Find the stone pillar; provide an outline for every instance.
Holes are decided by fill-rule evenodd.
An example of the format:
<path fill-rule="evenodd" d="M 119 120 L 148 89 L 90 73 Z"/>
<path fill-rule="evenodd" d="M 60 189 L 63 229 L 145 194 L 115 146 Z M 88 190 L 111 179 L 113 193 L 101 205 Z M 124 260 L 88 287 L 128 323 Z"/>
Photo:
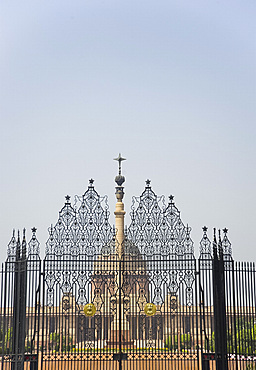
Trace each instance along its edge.
<path fill-rule="evenodd" d="M 116 200 L 117 198 L 116 208 L 114 213 L 115 217 L 116 239 L 115 247 L 116 257 L 117 280 L 116 281 L 117 287 L 117 291 L 114 304 L 116 305 L 116 311 L 114 319 L 111 324 L 110 340 L 107 341 L 107 345 L 111 347 L 115 347 L 120 349 L 122 347 L 133 346 L 133 341 L 131 342 L 130 340 L 129 323 L 126 318 L 123 311 L 124 298 L 123 293 L 120 289 L 123 283 L 123 274 L 125 258 L 124 253 L 124 241 L 125 237 L 124 232 L 124 218 L 125 214 L 123 201 L 124 193 L 123 183 L 125 182 L 125 177 L 121 175 L 121 162 L 126 159 L 123 159 L 119 153 L 119 157 L 115 159 L 119 162 L 119 174 L 115 177 L 116 187 Z"/>
<path fill-rule="evenodd" d="M 119 186 L 121 187 L 116 187 L 116 196 L 117 200 L 115 212 L 114 211 L 115 217 L 116 237 L 116 250 L 119 260 L 122 258 L 123 253 L 124 233 L 124 217 L 126 212 L 124 210 L 124 205 L 122 201 L 124 195 L 123 188 L 123 187 Z"/>

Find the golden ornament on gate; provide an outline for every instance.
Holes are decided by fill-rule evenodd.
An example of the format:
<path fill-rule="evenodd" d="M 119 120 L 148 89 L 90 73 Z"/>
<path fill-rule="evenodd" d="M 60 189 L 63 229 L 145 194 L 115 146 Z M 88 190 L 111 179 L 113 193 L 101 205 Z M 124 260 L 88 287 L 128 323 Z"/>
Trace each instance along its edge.
<path fill-rule="evenodd" d="M 93 305 L 95 304 L 89 303 L 85 305 L 83 310 L 85 315 L 91 317 L 95 315 L 96 311 L 96 307 Z"/>
<path fill-rule="evenodd" d="M 151 303 L 147 303 L 144 308 L 144 311 L 146 315 L 151 316 L 155 315 L 156 311 L 156 307 L 155 304 Z"/>

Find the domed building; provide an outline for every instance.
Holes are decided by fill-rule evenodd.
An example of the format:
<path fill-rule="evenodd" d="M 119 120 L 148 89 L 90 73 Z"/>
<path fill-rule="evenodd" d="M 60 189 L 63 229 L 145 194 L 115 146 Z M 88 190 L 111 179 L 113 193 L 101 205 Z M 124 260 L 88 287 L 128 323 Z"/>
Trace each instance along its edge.
<path fill-rule="evenodd" d="M 242 288 L 255 282 L 252 267 L 234 268 L 231 252 L 231 245 L 227 236 L 227 229 L 223 230 L 224 236 L 217 241 L 216 231 L 212 245 L 207 235 L 207 227 L 203 228 L 199 260 L 195 259 L 190 227 L 183 224 L 172 195 L 166 204 L 164 197 L 155 194 L 148 179 L 142 195 L 133 198 L 129 227 L 125 228 L 124 186 L 125 179 L 121 172 L 121 163 L 125 159 L 118 155 L 119 172 L 115 179 L 116 188 L 115 227 L 111 226 L 109 220 L 110 213 L 106 196 L 101 197 L 94 188 L 94 181 L 90 179 L 88 188 L 82 196 L 76 196 L 73 205 L 67 195 L 56 224 L 50 227 L 44 258 L 40 258 L 39 243 L 36 237 L 36 228 L 32 228 L 32 237 L 27 246 L 24 230 L 22 241 L 13 235 L 8 247 L 5 268 L 2 272 L 2 304 L 0 313 L 2 356 L 2 364 L 8 364 L 9 368 L 23 369 L 24 361 L 30 361 L 30 369 L 74 368 L 84 370 L 98 369 L 117 370 L 117 360 L 121 370 L 123 361 L 128 360 L 126 368 L 161 370 L 165 368 L 199 370 L 205 354 L 220 363 L 220 357 L 211 353 L 217 345 L 224 362 L 218 365 L 221 370 L 227 361 L 226 348 L 230 344 L 230 351 L 238 352 L 232 336 L 226 337 L 228 333 L 236 333 L 236 320 L 245 321 L 247 329 L 255 317 L 255 307 L 250 303 L 244 309 L 241 298 L 249 292 Z M 251 302 L 255 301 L 251 293 Z"/>
<path fill-rule="evenodd" d="M 50 228 L 50 236 L 47 243 L 45 262 L 46 304 L 49 307 L 57 306 L 60 298 L 73 300 L 68 309 L 66 303 L 66 315 L 73 315 L 69 320 L 69 334 L 76 338 L 76 346 L 82 348 L 89 346 L 118 347 L 121 339 L 123 346 L 138 347 L 156 346 L 163 348 L 166 337 L 173 331 L 169 325 L 175 326 L 175 332 L 183 325 L 188 333 L 191 327 L 191 310 L 184 312 L 184 323 L 176 322 L 174 316 L 180 307 L 192 307 L 194 303 L 193 291 L 195 263 L 193 251 L 193 243 L 190 237 L 190 228 L 182 223 L 179 212 L 170 195 L 169 204 L 165 205 L 163 197 L 156 196 L 147 179 L 145 189 L 141 196 L 133 198 L 130 226 L 125 230 L 124 221 L 125 215 L 123 199 L 124 195 L 123 184 L 125 180 L 121 173 L 121 163 L 123 159 L 119 154 L 119 173 L 116 179 L 116 192 L 115 227 L 112 228 L 109 222 L 109 211 L 105 197 L 100 197 L 94 188 L 93 180 L 90 180 L 88 189 L 82 197 L 76 196 L 74 207 L 70 202 L 70 197 L 66 196 L 66 202 L 59 214 L 59 219 L 55 226 Z M 95 312 L 93 316 L 85 316 L 83 309 L 88 304 L 94 304 Z M 154 315 L 147 315 L 147 304 L 152 304 L 155 308 Z M 52 331 L 59 326 L 52 318 Z"/>

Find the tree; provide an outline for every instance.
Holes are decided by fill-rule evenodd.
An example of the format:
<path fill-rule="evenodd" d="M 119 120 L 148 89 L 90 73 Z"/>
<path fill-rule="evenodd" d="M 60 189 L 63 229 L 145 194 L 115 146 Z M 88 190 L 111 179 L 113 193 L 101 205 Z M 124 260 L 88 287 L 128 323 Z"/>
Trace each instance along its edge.
<path fill-rule="evenodd" d="M 232 329 L 227 330 L 227 353 L 236 353 L 239 355 L 249 355 L 256 354 L 256 323 L 252 320 L 245 321 L 243 317 L 237 319 L 236 328 L 232 327 Z M 215 352 L 215 335 L 213 331 L 209 339 L 209 352 Z M 208 349 L 207 342 L 204 348 Z"/>

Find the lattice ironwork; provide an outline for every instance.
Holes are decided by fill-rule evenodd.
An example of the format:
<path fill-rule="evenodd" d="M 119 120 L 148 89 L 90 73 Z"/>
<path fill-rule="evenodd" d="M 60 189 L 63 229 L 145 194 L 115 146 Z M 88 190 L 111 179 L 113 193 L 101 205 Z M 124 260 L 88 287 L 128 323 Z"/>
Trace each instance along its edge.
<path fill-rule="evenodd" d="M 195 259 L 194 255 L 193 242 L 190 236 L 191 229 L 189 226 L 185 226 L 181 219 L 179 209 L 174 205 L 173 196 L 169 196 L 169 201 L 166 207 L 164 197 L 160 197 L 155 194 L 150 185 L 150 180 L 147 180 L 145 189 L 140 197 L 134 197 L 133 200 L 131 216 L 131 223 L 128 229 L 127 235 L 130 245 L 137 246 L 132 250 L 139 255 L 141 255 L 146 262 L 146 268 L 150 283 L 154 287 L 153 300 L 156 304 L 162 304 L 166 298 L 163 295 L 163 285 L 167 284 L 169 294 L 177 294 L 180 285 L 184 283 L 186 286 L 186 301 L 188 305 L 193 305 L 193 286 L 195 278 L 194 272 L 195 268 Z"/>
<path fill-rule="evenodd" d="M 190 236 L 191 228 L 185 226 L 180 217 L 180 213 L 173 201 L 174 197 L 170 195 L 168 204 L 166 207 L 163 196 L 159 197 L 153 191 L 150 185 L 150 181 L 147 179 L 145 189 L 140 197 L 133 197 L 133 200 L 131 216 L 131 223 L 128 229 L 128 240 L 136 245 L 139 253 L 146 257 L 159 255 L 164 256 L 172 256 L 173 259 L 184 258 L 194 258 L 194 254 L 193 243 Z"/>
<path fill-rule="evenodd" d="M 212 253 L 211 247 L 211 243 L 207 235 L 207 230 L 209 229 L 205 226 L 204 228 L 203 226 L 203 236 L 200 242 L 200 251 L 199 249 L 200 254 L 199 258 L 202 259 L 211 259 L 212 257 L 211 251 Z"/>
<path fill-rule="evenodd" d="M 7 261 L 9 258 L 9 260 L 13 258 L 15 259 L 16 253 L 17 242 L 16 239 L 15 234 L 15 230 L 13 230 L 12 238 L 11 239 L 8 245 L 7 250 Z"/>
<path fill-rule="evenodd" d="M 37 230 L 34 226 L 32 229 L 32 235 L 31 239 L 28 243 L 28 259 L 30 260 L 34 260 L 36 261 L 40 259 L 40 244 L 37 238 L 36 233 Z"/>
<path fill-rule="evenodd" d="M 233 261 L 232 254 L 232 247 L 227 235 L 228 230 L 225 227 L 223 230 L 223 236 L 221 236 L 221 230 L 219 230 L 219 237 L 217 243 L 216 234 L 212 244 L 209 238 L 208 239 L 207 232 L 208 228 L 205 226 L 203 229 L 203 236 L 200 242 L 200 247 L 199 251 L 200 253 L 199 257 L 201 266 L 206 266 L 208 262 L 210 264 L 213 257 L 214 253 L 222 257 L 225 262 L 225 268 L 229 268 L 230 266 L 229 262 Z M 213 232 L 216 233 L 216 231 Z"/>
<path fill-rule="evenodd" d="M 91 368 L 100 369 L 127 360 L 127 370 L 137 361 L 138 366 L 151 365 L 156 367 L 162 360 L 171 368 L 199 368 L 202 355 L 210 353 L 212 344 L 217 345 L 223 331 L 220 324 L 217 329 L 217 320 L 220 315 L 227 316 L 227 324 L 230 353 L 243 353 L 233 340 L 238 326 L 244 323 L 254 329 L 255 317 L 255 266 L 235 266 L 232 256 L 232 248 L 225 229 L 216 236 L 215 230 L 212 243 L 207 235 L 207 228 L 203 227 L 203 235 L 200 245 L 199 263 L 196 261 L 190 227 L 182 222 L 180 212 L 174 202 L 174 197 L 170 196 L 166 204 L 164 197 L 155 194 L 147 180 L 145 189 L 139 197 L 134 197 L 131 212 L 131 223 L 126 230 L 123 245 L 117 243 L 118 231 L 109 224 L 109 210 L 106 197 L 101 197 L 94 188 L 92 179 L 83 196 L 76 196 L 72 205 L 68 195 L 56 223 L 50 227 L 44 260 L 40 260 L 40 245 L 36 235 L 36 228 L 32 228 L 32 236 L 27 245 L 24 231 L 22 238 L 14 232 L 8 245 L 7 260 L 2 275 L 1 285 L 6 292 L 2 295 L 1 328 L 4 340 L 9 347 L 3 342 L 2 364 L 13 361 L 23 361 L 24 356 L 18 359 L 19 351 L 40 357 L 43 367 L 48 367 L 47 360 L 53 365 L 63 369 L 67 361 L 78 361 L 73 365 L 79 367 L 79 361 L 91 361 Z M 14 342 L 11 338 L 13 322 L 16 322 L 15 338 L 18 334 L 20 323 L 26 323 L 21 344 L 13 355 L 12 348 Z M 116 190 L 123 193 L 122 186 L 124 179 L 120 170 Z M 90 315 L 85 306 L 90 303 L 94 308 L 94 313 Z M 254 344 L 248 331 L 248 348 Z M 17 300 L 18 289 L 23 295 L 24 299 Z M 154 306 L 154 314 L 147 309 Z M 222 347 L 223 358 L 227 358 Z"/>
<path fill-rule="evenodd" d="M 101 254 L 103 247 L 106 252 L 106 245 L 111 249 L 110 243 L 113 237 L 113 230 L 110 225 L 109 220 L 109 213 L 106 196 L 100 197 L 94 188 L 92 179 L 87 189 L 83 196 L 76 196 L 74 206 L 71 206 L 70 197 L 66 195 L 66 201 L 64 206 L 59 213 L 59 217 L 55 226 L 50 228 L 49 233 L 49 238 L 46 244 L 46 258 L 50 259 L 63 258 L 63 256 L 74 259 L 81 258 L 81 256 L 88 256 L 92 257 Z"/>
<path fill-rule="evenodd" d="M 227 228 L 224 228 L 223 231 L 222 245 L 223 251 L 224 260 L 229 261 L 232 259 L 232 246 L 230 241 L 227 236 L 228 230 Z"/>
<path fill-rule="evenodd" d="M 115 244 L 114 240 L 115 232 L 109 222 L 109 213 L 106 196 L 102 197 L 98 194 L 93 185 L 93 181 L 91 178 L 87 191 L 81 196 L 76 196 L 74 205 L 72 206 L 70 201 L 70 197 L 66 195 L 66 201 L 63 207 L 59 213 L 59 217 L 55 226 L 49 229 L 49 238 L 46 244 L 45 269 L 45 279 L 47 286 L 47 304 L 51 306 L 54 301 L 54 288 L 56 284 L 60 287 L 63 294 L 68 294 L 76 285 L 77 289 L 77 304 L 88 304 L 88 297 L 86 297 L 86 293 L 90 284 L 94 267 L 94 261 L 101 255 L 110 255 L 115 249 Z"/>

